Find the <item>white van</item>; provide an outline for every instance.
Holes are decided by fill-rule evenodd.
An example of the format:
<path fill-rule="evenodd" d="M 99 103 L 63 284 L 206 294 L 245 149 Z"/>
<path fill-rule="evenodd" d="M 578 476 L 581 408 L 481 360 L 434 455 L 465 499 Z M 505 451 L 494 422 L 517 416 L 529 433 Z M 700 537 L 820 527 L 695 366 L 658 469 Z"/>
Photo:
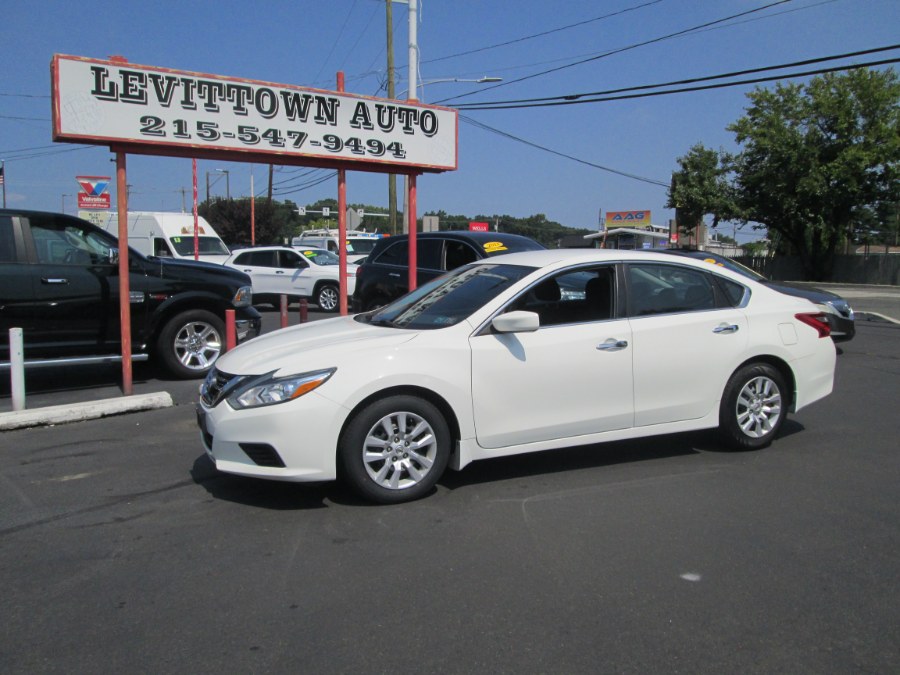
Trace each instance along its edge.
<path fill-rule="evenodd" d="M 190 260 L 194 260 L 194 217 L 192 213 L 152 212 L 134 212 L 128 211 L 128 242 L 130 247 L 147 256 L 169 257 Z M 230 251 L 211 225 L 202 217 L 198 217 L 198 238 L 199 260 L 221 264 L 230 255 Z M 118 215 L 113 212 L 89 219 L 113 235 L 118 236 Z"/>
<path fill-rule="evenodd" d="M 307 247 L 323 248 L 339 255 L 339 231 L 332 229 L 316 229 L 305 231 L 292 239 L 291 245 L 298 248 Z M 370 253 L 382 235 L 375 233 L 356 230 L 347 230 L 347 262 L 355 264 Z"/>

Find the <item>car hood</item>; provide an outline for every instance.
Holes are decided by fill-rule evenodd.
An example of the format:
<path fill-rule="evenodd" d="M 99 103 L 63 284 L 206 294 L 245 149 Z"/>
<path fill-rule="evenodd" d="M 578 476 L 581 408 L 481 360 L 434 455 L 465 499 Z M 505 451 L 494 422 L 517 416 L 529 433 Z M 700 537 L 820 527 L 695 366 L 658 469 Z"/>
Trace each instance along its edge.
<path fill-rule="evenodd" d="M 145 258 L 150 263 L 158 267 L 158 274 L 161 278 L 180 279 L 202 279 L 219 278 L 223 281 L 227 280 L 238 286 L 251 286 L 251 281 L 248 275 L 238 270 L 219 264 L 200 261 L 155 257 Z"/>
<path fill-rule="evenodd" d="M 840 296 L 825 290 L 803 284 L 796 284 L 791 282 L 777 281 L 766 281 L 765 284 L 772 289 L 785 294 L 808 299 L 815 303 L 823 303 L 837 299 L 840 299 Z"/>
<path fill-rule="evenodd" d="M 274 370 L 295 370 L 295 364 L 309 363 L 314 352 L 317 364 L 326 363 L 331 364 L 330 360 L 352 351 L 373 351 L 379 348 L 396 346 L 414 338 L 419 331 L 392 328 L 361 323 L 348 316 L 317 321 L 279 330 L 254 338 L 220 357 L 215 365 L 218 370 L 234 375 L 260 374 Z M 321 367 L 314 363 L 311 367 Z"/>

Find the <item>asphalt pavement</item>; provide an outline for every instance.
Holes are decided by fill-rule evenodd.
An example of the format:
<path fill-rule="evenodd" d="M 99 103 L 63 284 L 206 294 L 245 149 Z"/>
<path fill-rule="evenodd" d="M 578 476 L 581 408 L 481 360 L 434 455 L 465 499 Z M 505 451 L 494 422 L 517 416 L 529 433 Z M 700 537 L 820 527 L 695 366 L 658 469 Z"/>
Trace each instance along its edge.
<path fill-rule="evenodd" d="M 167 379 L 150 363 L 133 363 L 132 397 L 123 397 L 121 367 L 117 364 L 101 366 L 77 366 L 64 369 L 47 368 L 26 371 L 26 411 L 13 411 L 8 373 L 0 373 L 0 432 L 11 429 L 84 420 L 175 405 L 193 405 L 197 398 L 199 380 L 182 381 Z M 856 313 L 857 322 L 883 322 L 900 326 L 900 286 L 826 284 L 808 284 L 834 292 L 848 300 Z M 281 328 L 280 312 L 262 308 L 264 333 Z M 310 310 L 308 320 L 321 320 L 334 315 Z M 300 320 L 299 312 L 294 309 L 288 315 L 288 325 L 296 325 Z"/>

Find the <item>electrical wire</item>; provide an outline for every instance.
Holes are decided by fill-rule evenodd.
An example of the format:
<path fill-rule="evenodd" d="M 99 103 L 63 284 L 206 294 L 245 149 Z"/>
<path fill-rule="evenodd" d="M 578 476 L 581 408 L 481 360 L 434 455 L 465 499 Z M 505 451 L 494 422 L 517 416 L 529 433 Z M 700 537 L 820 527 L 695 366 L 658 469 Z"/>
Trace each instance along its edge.
<path fill-rule="evenodd" d="M 662 91 L 639 93 L 616 96 L 605 96 L 594 98 L 579 98 L 575 100 L 561 100 L 550 102 L 504 105 L 482 106 L 478 104 L 470 104 L 464 107 L 459 105 L 460 110 L 489 110 L 518 109 L 538 107 L 549 107 L 626 100 L 717 89 L 789 79 L 798 78 L 869 67 L 874 67 L 892 64 L 900 62 L 900 58 L 882 60 L 818 69 L 780 75 L 748 79 L 731 82 L 671 89 Z"/>
<path fill-rule="evenodd" d="M 427 60 L 423 62 L 427 64 L 451 59 L 462 56 L 466 56 L 477 53 L 499 48 L 542 37 L 588 24 L 617 16 L 665 1 L 663 0 L 651 0 L 651 1 L 582 21 L 500 43 L 488 46 L 448 55 Z"/>
<path fill-rule="evenodd" d="M 572 161 L 624 177 L 657 186 L 668 188 L 670 183 L 629 173 L 582 159 L 541 145 L 490 126 L 464 115 L 460 115 L 460 119 L 469 124 L 476 127 L 529 146 Z"/>
<path fill-rule="evenodd" d="M 476 104 L 460 104 L 457 109 L 468 109 L 472 106 L 486 106 L 503 105 L 515 103 L 534 103 L 559 100 L 571 101 L 589 96 L 599 96 L 688 84 L 740 76 L 774 70 L 803 66 L 900 49 L 900 43 L 893 45 L 835 55 L 814 58 L 782 64 L 754 68 L 714 75 L 690 78 L 660 83 L 574 94 L 569 94 L 535 98 L 480 102 Z"/>
<path fill-rule="evenodd" d="M 614 55 L 667 40 L 745 16 L 763 11 L 772 7 L 792 2 L 794 0 L 776 0 L 763 6 L 711 21 L 678 31 L 630 45 L 612 50 L 568 64 L 549 69 L 511 80 L 437 101 L 436 103 L 443 103 L 478 94 L 494 89 L 518 83 L 594 61 Z"/>

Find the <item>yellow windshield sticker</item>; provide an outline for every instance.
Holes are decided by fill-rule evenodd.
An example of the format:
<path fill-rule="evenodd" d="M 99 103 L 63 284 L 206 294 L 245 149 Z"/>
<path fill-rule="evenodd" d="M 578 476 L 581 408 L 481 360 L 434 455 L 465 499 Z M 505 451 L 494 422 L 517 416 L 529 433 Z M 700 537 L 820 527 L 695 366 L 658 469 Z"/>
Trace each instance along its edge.
<path fill-rule="evenodd" d="M 492 253 L 500 251 L 504 251 L 508 250 L 506 246 L 501 242 L 495 241 L 487 242 L 482 246 L 486 253 Z"/>

